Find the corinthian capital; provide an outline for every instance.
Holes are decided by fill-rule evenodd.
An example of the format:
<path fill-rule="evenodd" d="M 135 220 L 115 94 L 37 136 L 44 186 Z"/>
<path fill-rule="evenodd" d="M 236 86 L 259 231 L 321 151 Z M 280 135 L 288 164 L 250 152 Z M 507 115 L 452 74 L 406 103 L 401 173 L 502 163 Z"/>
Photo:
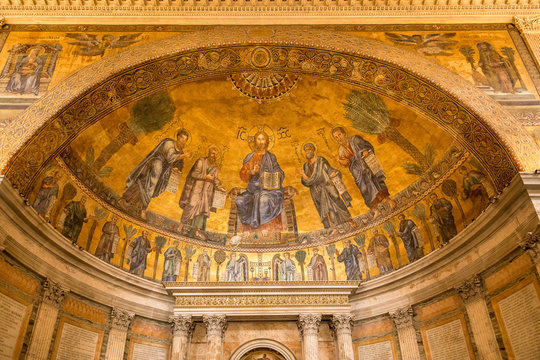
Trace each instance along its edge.
<path fill-rule="evenodd" d="M 123 331 L 127 331 L 135 314 L 122 309 L 117 308 L 113 308 L 110 316 L 111 326 L 112 327 Z"/>
<path fill-rule="evenodd" d="M 517 29 L 522 33 L 528 33 L 533 32 L 540 31 L 540 16 L 538 17 L 530 18 L 514 16 L 514 23 Z"/>
<path fill-rule="evenodd" d="M 60 284 L 52 281 L 47 278 L 43 283 L 42 287 L 43 289 L 42 298 L 42 302 L 55 306 L 60 307 L 63 302 L 65 297 L 69 291 L 61 286 Z"/>
<path fill-rule="evenodd" d="M 177 315 L 169 317 L 169 321 L 171 324 L 173 335 L 185 335 L 190 336 L 195 326 L 195 325 L 192 319 L 192 316 L 188 314 L 189 315 Z"/>
<path fill-rule="evenodd" d="M 352 331 L 353 323 L 353 319 L 351 315 L 349 314 L 334 314 L 331 321 L 330 325 L 335 334 L 339 333 L 340 332 L 350 332 Z"/>
<path fill-rule="evenodd" d="M 226 320 L 226 316 L 222 314 L 218 314 L 214 315 L 203 315 L 203 322 L 205 323 L 206 327 L 207 336 L 219 336 L 223 338 L 227 323 Z"/>
<path fill-rule="evenodd" d="M 396 328 L 400 329 L 413 326 L 413 310 L 411 306 L 406 306 L 408 307 L 400 308 L 393 312 L 390 312 L 390 315 L 396 327 Z"/>
<path fill-rule="evenodd" d="M 483 285 L 482 280 L 477 274 L 475 276 L 465 281 L 458 286 L 456 288 L 462 298 L 463 302 L 468 302 L 473 300 L 477 298 L 483 297 Z"/>
<path fill-rule="evenodd" d="M 540 223 L 533 232 L 528 233 L 526 238 L 519 244 L 523 248 L 536 264 L 540 263 Z"/>
<path fill-rule="evenodd" d="M 298 327 L 302 336 L 305 333 L 313 333 L 317 334 L 319 330 L 319 326 L 321 321 L 322 315 L 318 314 L 307 313 L 305 314 L 299 314 L 299 318 L 297 322 Z"/>

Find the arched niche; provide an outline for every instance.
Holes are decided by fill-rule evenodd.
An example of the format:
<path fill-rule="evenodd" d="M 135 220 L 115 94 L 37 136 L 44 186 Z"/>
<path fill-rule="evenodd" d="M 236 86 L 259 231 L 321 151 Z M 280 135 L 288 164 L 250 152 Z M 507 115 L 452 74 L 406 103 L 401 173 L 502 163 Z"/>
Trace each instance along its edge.
<path fill-rule="evenodd" d="M 272 350 L 276 352 L 280 355 L 286 360 L 296 360 L 296 358 L 290 350 L 284 345 L 276 341 L 268 339 L 255 339 L 244 344 L 237 348 L 233 353 L 230 358 L 230 360 L 241 360 L 249 353 L 258 349 L 268 349 Z"/>
<path fill-rule="evenodd" d="M 27 194 L 33 182 L 46 162 L 64 149 L 77 134 L 107 114 L 130 102 L 169 86 L 221 75 L 260 71 L 270 71 L 314 76 L 352 84 L 399 101 L 438 124 L 450 133 L 482 162 L 499 190 L 505 187 L 518 171 L 535 169 L 540 150 L 533 140 L 501 106 L 458 75 L 443 67 L 414 53 L 390 46 L 376 40 L 315 30 L 311 31 L 275 27 L 254 27 L 249 29 L 231 28 L 192 33 L 159 40 L 131 48 L 122 53 L 107 57 L 79 71 L 62 82 L 12 122 L 0 136 L 0 169 L 23 194 Z"/>

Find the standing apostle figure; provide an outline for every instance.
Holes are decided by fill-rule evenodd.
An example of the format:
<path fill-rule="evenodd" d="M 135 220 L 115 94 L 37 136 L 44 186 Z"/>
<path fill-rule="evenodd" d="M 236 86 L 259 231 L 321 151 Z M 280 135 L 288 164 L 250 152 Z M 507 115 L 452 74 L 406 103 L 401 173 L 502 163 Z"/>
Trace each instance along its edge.
<path fill-rule="evenodd" d="M 189 152 L 184 153 L 183 149 L 187 142 L 189 137 L 188 132 L 184 129 L 177 130 L 176 140 L 168 138 L 161 141 L 137 166 L 129 175 L 126 181 L 126 189 L 119 202 L 120 207 L 125 208 L 128 204 L 134 207 L 139 212 L 141 218 L 146 219 L 146 211 L 152 198 L 159 196 L 166 188 L 172 171 L 182 171 L 185 158 L 191 155 Z"/>
<path fill-rule="evenodd" d="M 397 206 L 396 202 L 390 198 L 389 192 L 385 182 L 385 177 L 384 173 L 380 167 L 375 173 L 367 161 L 369 157 L 374 156 L 374 147 L 367 141 L 358 135 L 347 137 L 344 127 L 335 127 L 332 131 L 332 135 L 339 144 L 338 154 L 336 158 L 341 165 L 349 168 L 350 172 L 364 199 L 365 203 L 373 212 L 375 217 L 379 216 L 380 212 L 377 206 L 383 202 L 387 202 L 392 209 Z"/>
<path fill-rule="evenodd" d="M 207 218 L 210 216 L 210 211 L 215 211 L 212 207 L 212 201 L 215 189 L 225 191 L 218 178 L 218 171 L 217 160 L 219 149 L 215 146 L 211 146 L 208 150 L 208 156 L 199 158 L 195 163 L 187 176 L 180 200 L 179 204 L 183 211 L 181 221 L 182 225 L 188 224 L 195 227 L 195 236 L 199 238 L 204 238 L 199 229 L 205 230 Z"/>
<path fill-rule="evenodd" d="M 350 204 L 351 199 L 348 192 L 344 193 L 347 204 L 343 201 L 332 180 L 334 177 L 341 177 L 341 173 L 337 170 L 331 167 L 326 158 L 315 155 L 315 146 L 311 143 L 306 143 L 303 147 L 307 160 L 302 169 L 297 170 L 301 177 L 302 184 L 310 189 L 311 196 L 325 229 L 344 223 L 352 217 L 347 208 Z M 334 229 L 332 235 L 338 232 Z"/>

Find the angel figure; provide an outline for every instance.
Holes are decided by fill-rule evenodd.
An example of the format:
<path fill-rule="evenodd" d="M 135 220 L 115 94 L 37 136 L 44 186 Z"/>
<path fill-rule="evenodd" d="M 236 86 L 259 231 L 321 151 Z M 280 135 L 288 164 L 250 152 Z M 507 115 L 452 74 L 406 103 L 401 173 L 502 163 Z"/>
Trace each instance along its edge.
<path fill-rule="evenodd" d="M 102 36 L 101 41 L 96 34 L 67 33 L 66 37 L 78 40 L 76 41 L 69 41 L 68 43 L 82 48 L 73 52 L 74 55 L 89 56 L 99 56 L 103 57 L 105 55 L 105 51 L 109 49 L 121 48 L 129 46 L 141 40 L 137 39 L 142 33 L 123 35 L 116 38 L 112 35 L 108 34 Z"/>
<path fill-rule="evenodd" d="M 452 49 L 458 42 L 455 40 L 451 40 L 451 38 L 455 37 L 456 33 L 431 34 L 421 35 L 416 34 L 411 36 L 403 34 L 385 33 L 387 39 L 398 45 L 413 46 L 417 52 L 425 56 L 432 56 L 436 59 L 437 56 L 451 56 L 453 53 L 447 51 Z"/>

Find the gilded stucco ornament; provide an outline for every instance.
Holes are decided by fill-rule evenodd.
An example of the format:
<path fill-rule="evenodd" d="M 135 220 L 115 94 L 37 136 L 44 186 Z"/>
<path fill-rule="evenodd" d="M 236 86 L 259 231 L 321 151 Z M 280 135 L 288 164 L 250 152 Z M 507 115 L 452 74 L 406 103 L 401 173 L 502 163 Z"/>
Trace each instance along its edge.
<path fill-rule="evenodd" d="M 303 31 L 277 27 L 271 37 L 247 34 L 239 29 L 219 29 L 164 39 L 133 47 L 122 53 L 110 56 L 83 69 L 58 85 L 6 127 L 0 138 L 0 166 L 14 185 L 26 193 L 43 164 L 61 149 L 65 148 L 76 134 L 108 113 L 152 91 L 172 85 L 216 75 L 227 75 L 259 70 L 248 55 L 263 47 L 272 54 L 278 54 L 263 68 L 269 71 L 280 70 L 286 73 L 307 74 L 350 83 L 395 99 L 436 121 L 459 140 L 492 171 L 490 175 L 500 190 L 512 179 L 519 169 L 532 169 L 540 153 L 533 140 L 502 107 L 458 75 L 433 62 L 411 53 L 374 40 L 320 31 Z"/>

